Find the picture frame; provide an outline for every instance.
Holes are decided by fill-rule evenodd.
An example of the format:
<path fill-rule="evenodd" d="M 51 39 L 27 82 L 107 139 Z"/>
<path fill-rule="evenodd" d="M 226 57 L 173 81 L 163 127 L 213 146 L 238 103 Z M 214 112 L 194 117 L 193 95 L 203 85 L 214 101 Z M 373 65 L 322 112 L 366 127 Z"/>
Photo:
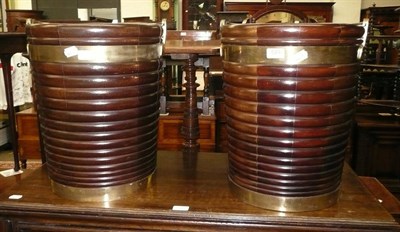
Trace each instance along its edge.
<path fill-rule="evenodd" d="M 223 7 L 223 0 L 182 0 L 182 30 L 215 30 L 219 27 L 218 22 L 217 12 L 222 11 Z"/>

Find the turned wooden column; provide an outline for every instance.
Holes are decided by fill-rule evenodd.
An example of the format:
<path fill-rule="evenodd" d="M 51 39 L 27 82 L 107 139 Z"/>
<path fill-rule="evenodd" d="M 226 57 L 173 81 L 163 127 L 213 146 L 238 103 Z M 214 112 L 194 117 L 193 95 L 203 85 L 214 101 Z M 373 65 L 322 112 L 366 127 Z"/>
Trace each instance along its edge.
<path fill-rule="evenodd" d="M 197 141 L 200 133 L 199 130 L 198 111 L 197 106 L 197 88 L 199 85 L 196 81 L 196 68 L 195 63 L 198 58 L 198 54 L 189 54 L 186 60 L 186 63 L 184 69 L 186 73 L 186 77 L 185 78 L 186 82 L 184 85 L 186 89 L 184 113 L 183 124 L 181 130 L 181 132 L 184 138 L 183 151 L 187 153 L 196 152 L 199 150 L 199 144 Z"/>
<path fill-rule="evenodd" d="M 186 89 L 183 125 L 181 129 L 181 133 L 184 139 L 183 146 L 183 153 L 197 153 L 199 149 L 199 145 L 198 141 L 200 132 L 199 129 L 199 122 L 197 104 L 197 89 L 198 85 L 196 82 L 196 69 L 195 62 L 201 58 L 207 58 L 211 56 L 219 56 L 221 41 L 216 39 L 198 41 L 192 40 L 183 40 L 179 39 L 167 39 L 164 48 L 163 52 L 165 56 L 169 56 L 173 60 L 184 60 L 185 63 L 186 81 L 185 85 Z"/>

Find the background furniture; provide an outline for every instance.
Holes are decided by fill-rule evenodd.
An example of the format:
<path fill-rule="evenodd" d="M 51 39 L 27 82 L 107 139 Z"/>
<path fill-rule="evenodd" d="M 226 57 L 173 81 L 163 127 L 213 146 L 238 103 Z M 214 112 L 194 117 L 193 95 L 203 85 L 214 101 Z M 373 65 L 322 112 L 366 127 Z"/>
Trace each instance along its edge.
<path fill-rule="evenodd" d="M 8 106 L 7 110 L 9 122 L 10 130 L 11 142 L 13 150 L 14 161 L 15 163 L 14 170 L 17 171 L 20 169 L 19 159 L 18 152 L 18 144 L 16 126 L 16 121 L 11 80 L 11 58 L 15 53 L 20 52 L 26 52 L 26 37 L 25 33 L 19 32 L 0 33 L 0 56 L 2 67 L 6 93 L 7 105 Z"/>
<path fill-rule="evenodd" d="M 223 0 L 210 0 L 206 1 L 202 0 L 182 0 L 182 30 L 216 30 L 219 26 L 217 18 L 217 12 L 222 11 L 223 7 Z"/>
<path fill-rule="evenodd" d="M 358 175 L 369 176 L 377 178 L 389 191 L 400 199 L 400 100 L 400 62 L 399 58 L 400 44 L 400 34 L 395 34 L 399 27 L 399 23 L 400 15 L 399 6 L 387 7 L 376 7 L 374 6 L 361 11 L 361 20 L 365 18 L 369 23 L 369 27 L 366 43 L 363 54 L 362 68 L 359 75 L 358 86 L 358 100 L 354 122 L 353 138 L 352 141 L 353 151 L 352 166 Z"/>
<path fill-rule="evenodd" d="M 302 12 L 310 18 L 317 22 L 332 22 L 333 10 L 332 6 L 336 3 L 332 2 L 327 3 L 317 2 L 308 3 L 296 2 L 288 2 L 283 4 L 293 8 L 293 9 L 297 11 Z M 270 7 L 274 7 L 274 5 L 267 5 L 266 2 L 247 2 L 241 1 L 243 2 L 226 2 L 224 6 L 224 11 L 247 11 L 250 15 L 254 15 L 258 11 L 263 9 L 267 9 Z"/>
<path fill-rule="evenodd" d="M 397 108 L 392 109 L 385 106 L 373 105 L 362 105 L 358 104 L 354 122 L 353 139 L 354 154 L 352 165 L 353 168 L 358 175 L 375 177 L 391 192 L 400 199 L 400 116 L 394 116 L 395 112 L 399 113 Z"/>
<path fill-rule="evenodd" d="M 36 112 L 33 107 L 25 110 L 16 113 L 16 118 L 18 137 L 18 149 L 19 157 L 21 161 L 21 167 L 25 169 L 27 166 L 27 159 L 41 159 L 41 149 L 39 139 L 39 134 L 37 116 Z"/>

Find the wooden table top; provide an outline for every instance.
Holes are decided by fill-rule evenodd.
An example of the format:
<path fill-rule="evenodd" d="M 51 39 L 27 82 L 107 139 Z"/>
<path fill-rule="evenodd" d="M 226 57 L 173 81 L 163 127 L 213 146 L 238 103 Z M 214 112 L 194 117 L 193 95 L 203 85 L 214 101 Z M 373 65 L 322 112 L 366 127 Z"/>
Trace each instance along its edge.
<path fill-rule="evenodd" d="M 63 199 L 52 193 L 45 166 L 36 170 L 29 176 L 19 181 L 16 185 L 0 194 L 0 217 L 9 217 L 14 219 L 25 220 L 35 215 L 35 219 L 45 223 L 72 225 L 80 225 L 109 228 L 167 230 L 180 231 L 201 230 L 205 231 L 218 230 L 225 230 L 230 231 L 248 229 L 255 231 L 261 230 L 288 231 L 318 231 L 400 231 L 400 227 L 393 218 L 360 182 L 355 173 L 345 164 L 340 197 L 337 204 L 329 208 L 317 211 L 294 213 L 286 213 L 267 210 L 255 207 L 241 202 L 230 190 L 227 175 L 227 153 L 200 153 L 196 156 L 184 156 L 181 152 L 159 151 L 157 169 L 149 186 L 131 197 L 106 203 L 84 203 Z M 173 206 L 189 206 L 189 211 L 178 211 L 172 210 Z M 7 198 L 13 194 L 19 194 L 23 196 L 20 200 L 11 200 Z"/>
<path fill-rule="evenodd" d="M 0 54 L 13 54 L 19 52 L 26 52 L 27 47 L 26 49 L 27 39 L 26 34 L 23 32 L 0 32 Z"/>
<path fill-rule="evenodd" d="M 186 40 L 166 40 L 164 47 L 163 53 L 164 55 L 179 54 L 188 54 L 211 55 L 218 55 L 220 54 L 221 42 L 220 40 L 202 40 L 198 41 Z"/>

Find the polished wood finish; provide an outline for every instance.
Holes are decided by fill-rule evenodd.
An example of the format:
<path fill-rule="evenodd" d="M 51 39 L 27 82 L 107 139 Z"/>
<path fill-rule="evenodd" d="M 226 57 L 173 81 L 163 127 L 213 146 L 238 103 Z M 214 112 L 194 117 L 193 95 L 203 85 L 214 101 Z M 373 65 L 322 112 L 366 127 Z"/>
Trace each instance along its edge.
<path fill-rule="evenodd" d="M 180 129 L 183 123 L 183 116 L 180 114 L 172 114 L 170 115 L 164 115 L 160 116 L 159 122 L 158 135 L 158 141 L 157 145 L 158 149 L 163 150 L 173 150 L 177 151 L 182 150 L 183 146 L 184 139 L 181 133 Z M 198 141 L 199 145 L 199 151 L 208 151 L 210 152 L 215 151 L 216 144 L 215 133 L 216 122 L 214 116 L 199 116 L 199 137 Z"/>
<path fill-rule="evenodd" d="M 293 8 L 293 10 L 302 12 L 310 18 L 318 22 L 332 22 L 333 14 L 333 10 L 332 6 L 336 3 L 330 3 L 314 2 L 310 3 L 296 2 L 286 2 L 282 4 Z M 264 8 L 272 7 L 276 7 L 276 5 L 267 5 L 266 2 L 245 2 L 225 2 L 224 11 L 247 11 L 250 15 L 254 15 L 258 11 Z"/>
<path fill-rule="evenodd" d="M 10 128 L 11 142 L 13 150 L 14 163 L 14 170 L 17 171 L 20 169 L 19 159 L 18 152 L 18 143 L 16 127 L 16 121 L 14 105 L 12 85 L 11 76 L 11 58 L 15 53 L 20 52 L 26 52 L 26 46 L 27 42 L 25 33 L 19 32 L 9 32 L 5 33 L 0 33 L 0 57 L 2 65 L 3 74 L 5 86 L 6 96 L 7 106 L 8 104 L 7 110 L 9 121 Z"/>
<path fill-rule="evenodd" d="M 359 176 L 359 178 L 362 184 L 374 195 L 378 202 L 380 202 L 385 209 L 396 219 L 396 221 L 400 223 L 400 200 L 397 198 L 390 192 L 385 187 L 377 178 L 365 176 Z"/>
<path fill-rule="evenodd" d="M 165 56 L 169 56 L 173 59 L 178 60 L 184 60 L 185 64 L 184 69 L 186 73 L 185 79 L 186 81 L 186 86 L 184 116 L 182 130 L 182 134 L 184 138 L 183 148 L 185 152 L 190 153 L 197 152 L 199 148 L 198 138 L 200 134 L 199 129 L 197 102 L 197 95 L 196 70 L 195 62 L 202 56 L 206 57 L 219 55 L 220 49 L 220 40 L 205 40 L 197 41 L 177 39 L 172 40 L 166 40 L 163 52 Z"/>
<path fill-rule="evenodd" d="M 159 78 L 161 63 L 161 39 L 162 29 L 160 24 L 152 23 L 118 24 L 94 23 L 47 23 L 29 24 L 26 29 L 36 97 L 39 127 L 50 177 L 56 183 L 77 188 L 95 188 L 114 187 L 133 183 L 151 174 L 156 167 L 156 154 L 159 107 Z M 77 50 L 71 54 L 66 51 L 72 47 Z"/>
<path fill-rule="evenodd" d="M 29 163 L 29 159 L 41 159 L 37 118 L 36 111 L 32 108 L 30 108 L 16 113 L 18 133 L 19 154 L 22 165 L 22 168 L 26 168 Z M 184 139 L 180 131 L 183 121 L 183 115 L 180 113 L 170 113 L 170 115 L 161 115 L 158 122 L 158 135 L 157 148 L 163 150 L 181 150 L 182 148 Z M 198 140 L 200 148 L 200 151 L 215 151 L 217 146 L 216 131 L 216 117 L 199 115 L 199 130 L 200 134 Z"/>
<path fill-rule="evenodd" d="M 250 202 L 271 209 L 284 209 L 291 211 L 305 210 L 304 204 L 318 208 L 326 207 L 335 202 L 335 197 L 327 197 L 329 200 L 322 200 L 317 196 L 332 196 L 340 184 L 341 170 L 353 115 L 356 78 L 359 68 L 357 61 L 357 52 L 364 30 L 361 26 L 346 24 L 250 24 L 225 25 L 221 30 L 224 72 L 224 95 L 227 125 L 230 168 L 229 177 L 231 181 L 251 194 L 259 194 L 265 196 L 264 201 L 251 201 L 256 197 L 243 197 Z M 291 56 L 289 52 L 281 51 L 283 55 L 278 58 L 269 52 L 276 46 L 286 46 L 290 49 L 302 48 L 308 57 L 295 62 L 283 62 Z M 303 202 L 300 208 L 292 207 L 289 198 L 302 202 L 302 198 L 316 200 L 307 204 Z M 329 47 L 329 52 L 322 50 L 312 53 L 314 46 Z M 333 51 L 338 46 L 341 51 L 352 48 L 342 56 Z M 283 198 L 284 206 L 274 204 L 279 196 Z M 325 60 L 338 57 L 338 63 L 332 60 Z M 320 56 L 318 60 L 311 59 Z"/>
<path fill-rule="evenodd" d="M 102 231 L 106 230 L 121 231 L 135 230 L 142 231 L 223 231 L 312 231 L 400 231 L 400 227 L 393 218 L 374 198 L 361 184 L 358 178 L 349 167 L 345 166 L 341 188 L 341 194 L 337 204 L 324 210 L 296 213 L 284 213 L 266 210 L 243 203 L 231 192 L 227 178 L 227 155 L 223 153 L 200 153 L 196 156 L 189 156 L 179 152 L 158 151 L 158 168 L 147 188 L 141 190 L 131 197 L 111 202 L 101 203 L 82 203 L 64 199 L 52 193 L 45 166 L 40 168 L 11 188 L 3 192 L 0 196 L 0 219 L 7 229 L 2 231 Z M 188 211 L 176 211 L 171 208 L 176 205 L 183 206 L 190 206 Z M 19 200 L 11 200 L 7 198 L 13 194 L 20 194 L 24 196 Z"/>

